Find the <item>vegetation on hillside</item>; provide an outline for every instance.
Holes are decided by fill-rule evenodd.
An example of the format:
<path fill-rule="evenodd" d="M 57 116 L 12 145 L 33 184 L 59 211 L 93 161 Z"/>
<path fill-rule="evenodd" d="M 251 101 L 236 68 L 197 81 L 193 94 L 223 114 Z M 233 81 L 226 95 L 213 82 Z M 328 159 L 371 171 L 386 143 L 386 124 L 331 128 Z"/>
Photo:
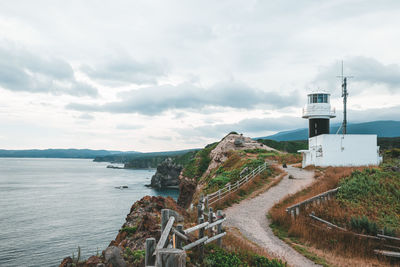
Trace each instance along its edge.
<path fill-rule="evenodd" d="M 220 267 L 247 267 L 251 266 L 258 267 L 282 267 L 287 266 L 279 260 L 273 259 L 271 260 L 266 257 L 244 250 L 234 251 L 231 252 L 214 245 L 210 245 L 206 247 L 206 251 L 207 255 L 203 262 L 204 266 L 211 267 L 219 266 Z"/>
<path fill-rule="evenodd" d="M 270 213 L 275 233 L 294 247 L 300 246 L 307 251 L 311 246 L 313 251 L 317 251 L 322 255 L 327 255 L 324 251 L 334 252 L 337 261 L 341 259 L 354 260 L 360 256 L 365 257 L 367 262 L 377 262 L 373 249 L 386 249 L 382 245 L 399 246 L 388 241 L 383 243 L 378 240 L 358 236 L 353 233 L 369 235 L 375 235 L 383 230 L 386 235 L 400 236 L 400 161 L 397 154 L 397 150 L 386 151 L 385 162 L 378 168 L 367 167 L 349 168 L 342 167 L 316 168 L 316 181 L 309 187 L 293 195 L 287 197 L 271 209 Z M 316 206 L 311 206 L 300 214 L 296 220 L 292 220 L 285 210 L 289 206 L 338 186 L 340 188 L 335 198 Z M 308 216 L 312 212 L 321 218 L 348 230 L 349 231 L 341 231 L 326 228 L 324 224 L 319 224 Z M 387 157 L 395 154 L 396 157 Z"/>
<path fill-rule="evenodd" d="M 218 142 L 216 142 L 206 146 L 205 148 L 198 151 L 184 166 L 183 175 L 189 178 L 194 178 L 199 179 L 207 169 L 211 160 L 210 156 L 210 152 L 218 145 Z"/>

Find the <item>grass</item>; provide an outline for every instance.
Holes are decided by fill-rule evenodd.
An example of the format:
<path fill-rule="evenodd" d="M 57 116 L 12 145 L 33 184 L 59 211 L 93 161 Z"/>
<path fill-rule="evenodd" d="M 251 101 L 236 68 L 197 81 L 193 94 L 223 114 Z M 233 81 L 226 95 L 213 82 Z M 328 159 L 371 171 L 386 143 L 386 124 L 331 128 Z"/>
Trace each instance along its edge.
<path fill-rule="evenodd" d="M 342 259 L 359 260 L 363 263 L 377 261 L 372 249 L 381 248 L 383 244 L 379 241 L 354 235 L 349 232 L 336 231 L 319 225 L 307 216 L 312 211 L 319 217 L 342 227 L 364 234 L 375 235 L 383 227 L 386 234 L 391 235 L 398 234 L 400 210 L 400 173 L 392 171 L 391 162 L 388 166 L 377 168 L 367 167 L 361 168 L 314 168 L 316 180 L 311 186 L 293 195 L 288 196 L 270 210 L 271 227 L 276 235 L 293 246 L 300 245 L 299 252 L 313 260 L 318 260 L 322 265 L 329 264 L 335 257 Z M 312 206 L 307 210 L 302 210 L 300 215 L 296 220 L 292 220 L 285 210 L 289 206 L 341 185 L 336 198 L 316 206 Z M 317 255 L 307 255 L 312 250 L 326 256 L 319 256 L 319 260 L 313 257 Z M 323 258 L 330 258 L 324 264 Z M 322 251 L 330 251 L 329 255 Z M 387 240 L 385 244 L 389 244 Z"/>
<path fill-rule="evenodd" d="M 245 184 L 238 190 L 232 193 L 228 196 L 224 198 L 220 201 L 214 204 L 214 210 L 221 210 L 232 205 L 232 204 L 237 203 L 247 198 L 258 190 L 262 190 L 264 191 L 278 183 L 279 183 L 283 176 L 279 177 L 273 182 L 271 178 L 279 173 L 279 169 L 274 169 L 270 168 L 272 169 L 267 169 L 263 172 Z"/>
<path fill-rule="evenodd" d="M 236 267 L 247 267 L 251 266 L 262 267 L 283 267 L 287 265 L 280 260 L 272 259 L 272 260 L 264 256 L 256 254 L 246 250 L 229 251 L 225 249 L 218 247 L 214 245 L 206 246 L 207 255 L 203 261 L 203 265 L 205 266 Z"/>
<path fill-rule="evenodd" d="M 218 142 L 207 145 L 204 149 L 202 149 L 197 152 L 195 156 L 184 166 L 183 175 L 189 178 L 196 178 L 198 181 L 203 174 L 207 169 L 211 160 L 210 156 L 209 155 L 212 150 L 217 146 L 219 142 Z"/>

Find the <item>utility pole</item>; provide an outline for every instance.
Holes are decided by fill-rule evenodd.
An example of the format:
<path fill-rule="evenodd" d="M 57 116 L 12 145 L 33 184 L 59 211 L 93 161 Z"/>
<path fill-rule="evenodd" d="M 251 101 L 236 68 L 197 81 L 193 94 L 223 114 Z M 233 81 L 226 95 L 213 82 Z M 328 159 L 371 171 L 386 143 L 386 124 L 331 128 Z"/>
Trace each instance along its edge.
<path fill-rule="evenodd" d="M 344 109 L 343 114 L 342 133 L 343 134 L 347 134 L 347 98 L 348 94 L 347 89 L 347 78 L 351 78 L 354 76 L 344 76 L 343 71 L 343 62 L 342 60 L 341 73 L 342 71 L 341 76 L 336 76 L 342 79 L 342 93 Z"/>

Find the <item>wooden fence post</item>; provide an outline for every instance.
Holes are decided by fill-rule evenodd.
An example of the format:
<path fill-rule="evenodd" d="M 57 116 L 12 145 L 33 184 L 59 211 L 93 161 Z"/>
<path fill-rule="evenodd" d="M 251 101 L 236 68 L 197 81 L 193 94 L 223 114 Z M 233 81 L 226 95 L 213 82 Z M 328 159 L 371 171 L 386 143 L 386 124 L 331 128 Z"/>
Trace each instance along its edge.
<path fill-rule="evenodd" d="M 219 189 L 218 192 L 218 200 L 222 199 L 221 198 L 221 189 Z"/>
<path fill-rule="evenodd" d="M 155 250 L 156 242 L 155 238 L 148 238 L 146 239 L 145 248 L 145 266 L 154 266 L 155 262 L 155 258 L 153 255 L 153 254 Z"/>
<path fill-rule="evenodd" d="M 208 219 L 209 224 L 211 224 L 213 221 L 213 209 L 211 208 L 209 208 L 209 212 Z M 210 238 L 213 234 L 213 232 L 212 228 L 213 227 L 209 228 L 209 236 Z"/>
<path fill-rule="evenodd" d="M 200 222 L 200 218 L 204 216 L 203 215 L 202 204 L 199 203 L 197 206 L 197 211 L 198 218 L 197 220 L 199 224 Z"/>
<path fill-rule="evenodd" d="M 176 237 L 176 248 L 181 249 L 182 249 L 182 245 L 183 241 L 177 234 Z M 183 230 L 183 226 L 182 224 L 178 224 L 176 228 L 180 233 L 184 234 Z"/>
<path fill-rule="evenodd" d="M 202 263 L 204 255 L 204 244 L 200 244 L 199 247 L 199 257 L 200 263 Z M 199 239 L 202 239 L 204 236 L 204 227 L 203 227 L 199 229 Z M 200 224 L 204 223 L 204 218 L 202 218 L 204 217 L 200 218 L 199 222 Z"/>
<path fill-rule="evenodd" d="M 221 223 L 217 225 L 217 234 L 223 233 L 222 232 L 222 223 Z M 219 209 L 217 212 L 217 220 L 221 219 L 223 218 L 222 213 L 221 209 L 220 211 Z M 219 238 L 217 241 L 217 244 L 220 248 L 222 245 L 222 238 Z"/>
<path fill-rule="evenodd" d="M 169 218 L 169 209 L 162 209 L 161 212 L 161 232 L 163 232 L 168 222 Z"/>
<path fill-rule="evenodd" d="M 156 255 L 156 267 L 185 267 L 186 265 L 186 254 L 184 250 L 178 249 L 172 249 L 165 248 L 157 250 Z"/>

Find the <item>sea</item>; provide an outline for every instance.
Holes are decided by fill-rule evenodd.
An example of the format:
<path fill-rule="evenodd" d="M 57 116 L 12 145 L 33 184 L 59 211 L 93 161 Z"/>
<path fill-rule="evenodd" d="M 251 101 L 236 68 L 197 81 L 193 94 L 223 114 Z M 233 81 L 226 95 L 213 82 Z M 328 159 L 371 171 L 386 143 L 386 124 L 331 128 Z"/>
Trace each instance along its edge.
<path fill-rule="evenodd" d="M 179 192 L 175 190 L 169 190 L 157 191 L 146 187 L 156 170 L 111 169 L 105 167 L 110 163 L 99 163 L 86 159 L 0 158 L 0 267 L 35 266 L 46 267 L 58 266 L 64 257 L 78 255 L 78 245 L 81 250 L 81 260 L 93 255 L 100 254 L 116 236 L 130 210 L 133 203 L 146 195 L 152 195 L 171 196 L 176 199 Z M 115 188 L 128 185 L 126 189 Z"/>

